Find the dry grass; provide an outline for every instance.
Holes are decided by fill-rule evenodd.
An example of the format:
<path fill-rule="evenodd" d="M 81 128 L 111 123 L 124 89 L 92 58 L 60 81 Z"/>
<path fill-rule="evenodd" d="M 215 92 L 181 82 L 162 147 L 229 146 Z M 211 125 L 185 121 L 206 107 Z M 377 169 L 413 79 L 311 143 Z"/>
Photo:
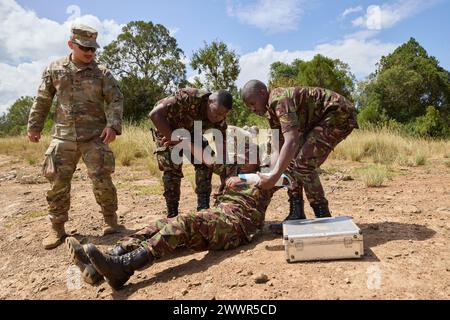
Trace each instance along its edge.
<path fill-rule="evenodd" d="M 124 166 L 130 166 L 136 163 L 144 163 L 152 175 L 159 176 L 160 174 L 154 153 L 155 149 L 155 145 L 151 137 L 149 130 L 139 127 L 129 126 L 124 128 L 122 135 L 117 137 L 117 140 L 110 145 L 115 155 L 117 164 Z M 44 154 L 51 140 L 51 136 L 43 136 L 40 142 L 36 144 L 29 142 L 27 137 L 23 136 L 16 136 L 18 137 L 0 138 L 0 154 L 15 156 L 31 165 L 40 164 L 44 158 Z"/>
<path fill-rule="evenodd" d="M 414 166 L 424 165 L 431 159 L 449 159 L 450 141 L 442 141 L 405 137 L 394 131 L 385 129 L 375 131 L 355 130 L 350 136 L 336 147 L 330 158 L 370 162 L 383 165 Z M 125 126 L 123 132 L 111 146 L 117 160 L 117 166 L 128 166 L 143 165 L 152 175 L 157 177 L 161 176 L 156 160 L 155 152 L 155 145 L 147 128 L 132 126 Z M 0 153 L 15 156 L 32 166 L 41 163 L 45 151 L 52 137 L 44 136 L 39 144 L 30 143 L 24 135 L 23 137 L 0 138 Z M 190 183 L 195 185 L 194 173 L 187 165 L 185 173 Z M 443 162 L 448 166 L 448 161 Z"/>
<path fill-rule="evenodd" d="M 127 182 L 118 182 L 117 184 L 117 188 L 131 191 L 137 195 L 158 195 L 162 194 L 164 190 L 163 187 L 162 183 L 157 183 L 146 185 L 138 185 Z"/>
<path fill-rule="evenodd" d="M 375 164 L 376 165 L 371 165 L 367 167 L 359 169 L 359 174 L 361 179 L 364 183 L 366 187 L 381 187 L 386 179 L 389 178 L 389 171 L 387 167 L 385 165 Z"/>
<path fill-rule="evenodd" d="M 415 155 L 414 162 L 416 166 L 422 166 L 426 164 L 426 160 L 427 160 L 426 156 L 423 154 L 419 153 Z"/>
<path fill-rule="evenodd" d="M 48 212 L 44 210 L 45 211 L 33 211 L 26 213 L 23 217 L 24 220 L 26 220 L 38 218 L 44 217 L 48 215 Z"/>
<path fill-rule="evenodd" d="M 330 157 L 337 159 L 342 159 L 356 161 L 369 161 L 380 164 L 405 166 L 424 165 L 426 164 L 427 159 L 437 158 L 441 158 L 445 156 L 450 148 L 450 141 L 445 141 L 431 140 L 419 138 L 405 137 L 394 131 L 387 129 L 383 129 L 375 131 L 356 130 L 345 140 L 338 145 Z"/>
<path fill-rule="evenodd" d="M 22 160 L 31 165 L 33 165 L 41 163 L 44 157 L 44 154 L 47 148 L 50 143 L 51 137 L 47 136 L 43 136 L 40 143 L 35 144 L 30 142 L 26 136 L 18 136 L 16 137 L 0 138 L 0 154 L 4 154 L 17 157 L 18 159 Z"/>
<path fill-rule="evenodd" d="M 131 126 L 124 127 L 122 135 L 117 138 L 111 145 L 111 148 L 115 155 L 117 163 L 123 166 L 129 166 L 143 161 L 151 174 L 155 176 L 160 176 L 160 172 L 156 160 L 156 155 L 154 154 L 155 148 L 155 144 L 152 139 L 150 131 L 144 128 Z"/>

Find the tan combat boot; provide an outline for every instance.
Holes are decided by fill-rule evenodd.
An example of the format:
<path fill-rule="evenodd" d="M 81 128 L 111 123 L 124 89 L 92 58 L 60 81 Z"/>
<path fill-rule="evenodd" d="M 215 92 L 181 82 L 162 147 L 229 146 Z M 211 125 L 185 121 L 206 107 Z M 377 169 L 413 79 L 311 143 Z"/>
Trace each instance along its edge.
<path fill-rule="evenodd" d="M 120 230 L 124 230 L 124 226 L 117 223 L 117 215 L 115 214 L 113 215 L 105 216 L 104 219 L 105 219 L 105 223 L 103 227 L 103 235 L 106 235 L 116 233 L 122 231 Z"/>
<path fill-rule="evenodd" d="M 48 250 L 53 249 L 60 245 L 61 244 L 63 239 L 66 235 L 64 227 L 64 223 L 52 223 L 50 233 L 43 239 L 42 243 L 45 249 Z"/>

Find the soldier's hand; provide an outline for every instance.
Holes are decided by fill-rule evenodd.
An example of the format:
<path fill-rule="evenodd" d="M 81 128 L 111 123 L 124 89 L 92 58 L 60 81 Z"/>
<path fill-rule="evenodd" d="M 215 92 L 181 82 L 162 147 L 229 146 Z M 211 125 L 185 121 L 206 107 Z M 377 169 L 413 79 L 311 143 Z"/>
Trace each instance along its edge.
<path fill-rule="evenodd" d="M 257 187 L 258 187 L 264 190 L 269 190 L 273 188 L 277 182 L 278 178 L 277 177 L 270 174 L 262 174 L 258 172 L 258 176 L 260 177 L 260 181 L 257 183 Z"/>
<path fill-rule="evenodd" d="M 100 137 L 105 144 L 108 144 L 112 142 L 116 139 L 116 132 L 114 129 L 110 128 L 105 128 L 102 133 Z"/>
<path fill-rule="evenodd" d="M 162 140 L 162 144 L 166 147 L 168 147 L 176 145 L 180 143 L 183 139 L 180 137 L 177 138 L 180 140 L 170 140 L 165 137 L 163 137 Z"/>
<path fill-rule="evenodd" d="M 40 140 L 41 136 L 40 132 L 30 131 L 29 132 L 28 130 L 27 135 L 30 141 L 34 143 L 38 143 Z"/>
<path fill-rule="evenodd" d="M 243 183 L 245 183 L 245 181 L 238 177 L 229 177 L 231 178 L 227 179 L 226 184 L 228 188 L 234 188 L 240 184 Z"/>

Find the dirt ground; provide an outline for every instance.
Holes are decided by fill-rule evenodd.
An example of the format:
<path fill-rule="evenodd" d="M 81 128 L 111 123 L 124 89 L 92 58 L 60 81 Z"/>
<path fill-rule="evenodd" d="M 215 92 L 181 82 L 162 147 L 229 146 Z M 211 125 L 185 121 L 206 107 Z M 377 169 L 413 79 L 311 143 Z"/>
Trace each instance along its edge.
<path fill-rule="evenodd" d="M 39 165 L 30 166 L 19 159 L 0 155 L 0 299 L 450 299 L 450 169 L 445 166 L 443 159 L 429 160 L 426 166 L 396 169 L 391 179 L 380 188 L 366 188 L 352 169 L 362 164 L 329 160 L 324 167 L 331 169 L 321 174 L 333 215 L 350 215 L 363 231 L 365 254 L 363 259 L 290 264 L 286 262 L 282 239 L 266 230 L 252 243 L 231 251 L 191 253 L 160 262 L 141 272 L 136 273 L 123 290 L 115 292 L 105 283 L 92 287 L 80 281 L 76 269 L 71 265 L 65 244 L 49 252 L 42 248 L 41 241 L 48 229 L 45 192 L 49 186 L 39 174 Z M 163 217 L 165 207 L 159 182 L 142 167 L 118 167 L 113 178 L 118 188 L 120 218 L 130 232 L 137 230 L 150 221 Z M 84 165 L 75 174 L 72 189 L 72 205 L 66 229 L 83 242 L 89 241 L 105 249 L 115 243 L 121 235 L 101 236 L 101 215 L 94 199 Z M 283 220 L 288 210 L 287 193 L 282 190 L 276 194 L 268 210 L 266 226 L 272 221 Z M 195 207 L 196 199 L 189 179 L 183 179 L 181 211 L 187 212 Z M 255 277 L 262 273 L 268 276 L 268 281 L 261 284 L 255 283 Z M 307 206 L 307 216 L 312 217 L 312 210 Z M 342 179 L 349 174 L 354 180 Z"/>

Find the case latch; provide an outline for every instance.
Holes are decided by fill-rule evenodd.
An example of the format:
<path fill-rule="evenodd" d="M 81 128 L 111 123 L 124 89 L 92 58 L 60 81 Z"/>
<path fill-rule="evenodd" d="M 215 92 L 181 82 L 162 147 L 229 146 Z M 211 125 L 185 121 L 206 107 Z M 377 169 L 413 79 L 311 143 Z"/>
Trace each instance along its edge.
<path fill-rule="evenodd" d="M 352 238 L 344 238 L 344 246 L 348 248 L 348 247 L 352 247 L 352 242 L 353 242 Z"/>
<path fill-rule="evenodd" d="M 300 241 L 295 241 L 294 239 L 290 239 L 290 243 L 293 245 L 296 250 L 303 250 L 303 241 L 299 240 Z"/>

